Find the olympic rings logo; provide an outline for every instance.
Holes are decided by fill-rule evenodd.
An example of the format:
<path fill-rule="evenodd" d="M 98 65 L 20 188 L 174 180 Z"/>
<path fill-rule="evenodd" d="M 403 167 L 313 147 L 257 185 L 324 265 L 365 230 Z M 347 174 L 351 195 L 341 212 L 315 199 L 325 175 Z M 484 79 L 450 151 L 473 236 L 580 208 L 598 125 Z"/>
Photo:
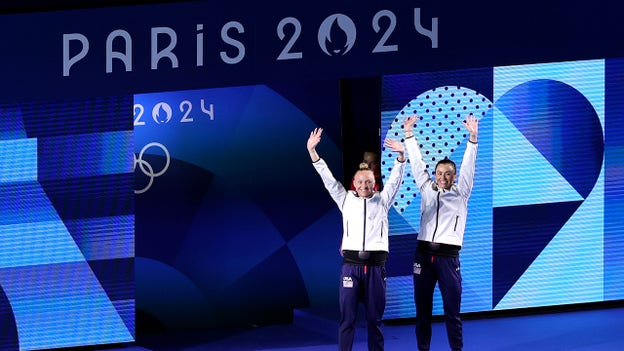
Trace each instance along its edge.
<path fill-rule="evenodd" d="M 142 173 L 149 177 L 149 180 L 146 186 L 139 190 L 134 189 L 134 193 L 137 194 L 145 193 L 153 184 L 155 178 L 160 176 L 166 172 L 170 164 L 170 154 L 165 146 L 157 142 L 151 142 L 142 148 L 138 155 L 134 155 L 133 172 L 137 170 L 137 164 Z M 159 172 L 155 172 L 153 166 L 143 159 L 145 152 L 152 147 L 157 147 L 163 150 L 166 160 L 164 167 Z"/>

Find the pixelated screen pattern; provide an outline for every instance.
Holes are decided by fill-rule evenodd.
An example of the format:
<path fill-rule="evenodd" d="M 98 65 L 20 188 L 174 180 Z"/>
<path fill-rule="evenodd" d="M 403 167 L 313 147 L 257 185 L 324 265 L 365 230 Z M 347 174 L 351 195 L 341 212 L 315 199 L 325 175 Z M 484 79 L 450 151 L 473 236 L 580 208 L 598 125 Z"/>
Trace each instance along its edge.
<path fill-rule="evenodd" d="M 621 169 L 621 159 L 613 148 L 622 141 L 621 124 L 611 123 L 621 111 L 612 107 L 611 99 L 622 96 L 608 92 L 616 87 L 605 76 L 620 73 L 622 64 L 617 60 L 582 61 L 386 76 L 382 83 L 382 137 L 403 138 L 402 123 L 407 115 L 418 114 L 416 134 L 424 159 L 430 171 L 441 158 L 449 157 L 457 163 L 459 174 L 467 136 L 461 121 L 471 112 L 479 118 L 479 147 L 474 187 L 470 200 L 464 243 L 460 253 L 463 283 L 462 313 L 583 303 L 622 299 L 624 291 L 618 283 L 624 277 L 615 254 L 624 252 L 624 245 L 614 238 L 618 226 L 605 216 L 605 195 L 614 200 L 622 200 L 621 179 L 604 182 L 609 169 Z M 414 317 L 411 264 L 419 230 L 420 198 L 409 169 L 391 217 L 391 252 L 388 268 L 388 303 L 384 319 Z M 434 314 L 443 314 L 440 294 L 437 288 L 434 298 Z M 382 164 L 390 164 L 395 155 L 384 150 Z M 383 177 L 389 176 L 389 167 L 382 167 Z"/>
<path fill-rule="evenodd" d="M 34 350 L 127 342 L 135 340 L 134 301 L 134 223 L 132 157 L 132 126 L 127 117 L 131 107 L 131 97 L 111 97 L 0 106 L 0 175 L 0 202 L 0 303 L 2 314 L 0 350 Z"/>

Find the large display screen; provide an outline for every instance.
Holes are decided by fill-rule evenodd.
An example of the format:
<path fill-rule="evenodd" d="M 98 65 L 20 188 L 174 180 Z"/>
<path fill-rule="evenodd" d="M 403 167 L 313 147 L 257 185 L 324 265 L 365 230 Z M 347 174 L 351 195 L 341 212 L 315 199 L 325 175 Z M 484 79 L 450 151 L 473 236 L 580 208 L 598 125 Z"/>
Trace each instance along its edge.
<path fill-rule="evenodd" d="M 33 350 L 126 342 L 135 340 L 134 259 L 134 177 L 132 171 L 133 132 L 131 122 L 128 118 L 132 105 L 131 97 L 121 97 L 44 101 L 0 106 L 0 203 L 0 310 L 2 314 L 0 350 Z"/>
<path fill-rule="evenodd" d="M 479 117 L 479 147 L 474 188 L 469 201 L 466 231 L 460 256 L 463 282 L 462 312 L 490 311 L 617 300 L 624 298 L 624 270 L 621 258 L 624 253 L 624 244 L 621 239 L 623 223 L 621 217 L 613 214 L 623 201 L 622 179 L 624 131 L 619 100 L 623 97 L 616 78 L 622 75 L 622 60 L 591 60 L 385 76 L 382 83 L 382 137 L 400 139 L 403 135 L 401 127 L 404 117 L 414 114 L 423 117 L 417 123 L 416 135 L 429 170 L 433 171 L 437 161 L 447 157 L 455 160 L 461 174 L 461 161 L 467 140 L 467 133 L 461 122 L 470 112 Z M 385 319 L 413 317 L 412 260 L 419 229 L 420 195 L 409 170 L 400 194 L 391 213 L 391 251 L 388 268 L 388 302 Z M 434 314 L 443 314 L 441 298 L 436 288 Z M 382 162 L 391 165 L 392 152 L 384 152 Z M 383 177 L 390 175 L 388 167 L 383 167 Z"/>

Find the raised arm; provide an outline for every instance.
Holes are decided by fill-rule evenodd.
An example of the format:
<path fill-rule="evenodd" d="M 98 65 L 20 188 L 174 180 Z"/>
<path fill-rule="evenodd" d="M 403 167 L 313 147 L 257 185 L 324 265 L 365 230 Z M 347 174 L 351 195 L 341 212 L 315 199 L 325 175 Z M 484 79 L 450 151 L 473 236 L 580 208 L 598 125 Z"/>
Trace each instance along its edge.
<path fill-rule="evenodd" d="M 381 193 L 383 200 L 386 205 L 386 210 L 389 209 L 398 193 L 403 180 L 404 169 L 406 165 L 405 148 L 402 142 L 388 138 L 384 139 L 384 146 L 391 149 L 393 152 L 397 152 L 398 155 L 388 178 Z"/>
<path fill-rule="evenodd" d="M 344 204 L 344 199 L 347 195 L 347 191 L 344 187 L 341 182 L 337 181 L 328 167 L 325 161 L 321 159 L 316 150 L 316 146 L 318 145 L 321 139 L 323 128 L 316 128 L 311 132 L 307 143 L 307 147 L 310 157 L 313 162 L 312 165 L 319 174 L 325 187 L 334 201 L 338 206 L 341 211 Z"/>
<path fill-rule="evenodd" d="M 475 116 L 471 113 L 470 114 L 465 121 L 461 122 L 464 126 L 469 132 L 470 136 L 469 137 L 469 141 L 473 143 L 477 143 L 478 141 L 478 126 L 479 120 L 477 120 Z"/>
<path fill-rule="evenodd" d="M 417 120 L 417 116 L 412 115 L 404 119 L 403 125 L 405 136 L 405 138 L 409 138 L 415 135 L 413 133 L 413 128 L 415 125 Z"/>
<path fill-rule="evenodd" d="M 384 140 L 384 146 L 390 148 L 393 152 L 397 152 L 398 154 L 397 159 L 400 163 L 405 161 L 405 155 L 404 157 L 405 150 L 403 145 L 404 144 L 399 141 L 388 138 Z"/>
<path fill-rule="evenodd" d="M 407 156 L 410 160 L 410 164 L 415 181 L 418 187 L 421 192 L 425 185 L 431 183 L 432 181 L 426 168 L 426 164 L 424 161 L 414 134 L 413 129 L 419 116 L 412 115 L 404 119 L 403 125 L 405 136 L 405 145 Z"/>
<path fill-rule="evenodd" d="M 463 124 L 470 134 L 469 141 L 464 154 L 458 179 L 459 190 L 464 197 L 469 197 L 472 191 L 474 180 L 478 143 L 478 128 L 479 120 L 471 113 L 466 119 Z"/>
<path fill-rule="evenodd" d="M 320 142 L 323 130 L 322 128 L 315 128 L 310 134 L 309 138 L 307 142 L 307 148 L 312 162 L 317 162 L 320 158 L 316 150 L 316 147 L 319 143 Z"/>

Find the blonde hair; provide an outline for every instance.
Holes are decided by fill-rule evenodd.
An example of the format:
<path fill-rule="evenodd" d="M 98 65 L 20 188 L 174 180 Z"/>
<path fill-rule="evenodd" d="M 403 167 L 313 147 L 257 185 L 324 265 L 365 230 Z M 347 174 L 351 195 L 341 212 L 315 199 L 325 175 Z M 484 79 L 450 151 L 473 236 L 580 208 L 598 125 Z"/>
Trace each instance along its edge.
<path fill-rule="evenodd" d="M 359 166 L 358 170 L 371 170 L 371 169 L 368 163 L 364 162 L 363 162 L 359 164 Z"/>
<path fill-rule="evenodd" d="M 366 162 L 363 162 L 359 164 L 358 170 L 354 173 L 353 177 L 354 179 L 358 172 L 371 172 L 372 175 L 373 173 L 373 179 L 374 177 L 374 172 Z"/>

